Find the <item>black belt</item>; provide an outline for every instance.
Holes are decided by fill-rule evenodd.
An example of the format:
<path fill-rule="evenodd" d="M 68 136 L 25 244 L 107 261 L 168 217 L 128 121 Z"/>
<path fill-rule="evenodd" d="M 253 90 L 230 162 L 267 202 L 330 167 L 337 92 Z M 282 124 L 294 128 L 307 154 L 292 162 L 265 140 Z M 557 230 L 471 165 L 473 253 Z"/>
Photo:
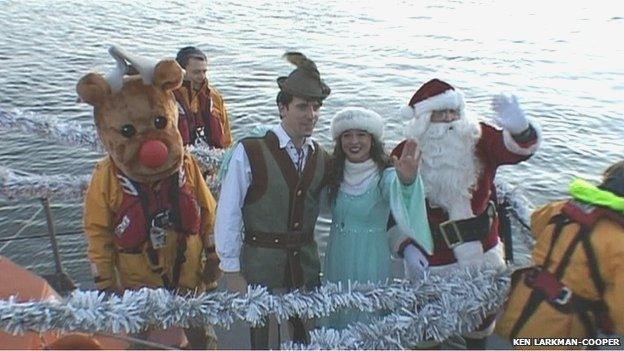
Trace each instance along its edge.
<path fill-rule="evenodd" d="M 438 226 L 433 226 L 435 242 L 436 247 L 444 246 L 444 244 L 451 249 L 463 243 L 473 241 L 481 241 L 489 234 L 492 222 L 496 215 L 496 210 L 493 202 L 490 201 L 485 211 L 480 215 L 466 219 L 460 220 L 449 220 L 439 224 Z"/>
<path fill-rule="evenodd" d="M 245 232 L 245 242 L 253 246 L 269 248 L 281 249 L 286 251 L 287 265 L 284 273 L 285 283 L 288 288 L 299 288 L 304 285 L 305 279 L 303 269 L 300 258 L 299 249 L 303 246 L 313 242 L 313 232 L 290 231 L 283 233 L 249 232 Z"/>

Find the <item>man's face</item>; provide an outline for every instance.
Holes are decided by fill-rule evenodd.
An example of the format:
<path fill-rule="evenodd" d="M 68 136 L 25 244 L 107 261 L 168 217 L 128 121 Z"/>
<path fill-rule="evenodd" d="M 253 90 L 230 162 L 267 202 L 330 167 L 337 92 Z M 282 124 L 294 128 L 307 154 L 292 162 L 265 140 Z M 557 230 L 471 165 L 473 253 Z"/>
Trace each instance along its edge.
<path fill-rule="evenodd" d="M 205 60 L 194 58 L 189 58 L 188 64 L 185 69 L 186 73 L 185 79 L 190 81 L 194 87 L 200 87 L 206 79 L 207 69 L 207 63 Z"/>
<path fill-rule="evenodd" d="M 459 111 L 455 109 L 448 109 L 444 110 L 436 110 L 432 112 L 430 121 L 432 122 L 430 123 L 447 123 L 455 121 L 459 119 L 460 117 Z"/>
<path fill-rule="evenodd" d="M 311 136 L 313 132 L 315 125 L 319 118 L 321 103 L 315 100 L 308 101 L 298 97 L 293 97 L 293 100 L 287 105 L 279 105 L 279 111 L 282 118 L 282 121 L 289 133 L 292 133 L 291 138 L 302 138 Z"/>

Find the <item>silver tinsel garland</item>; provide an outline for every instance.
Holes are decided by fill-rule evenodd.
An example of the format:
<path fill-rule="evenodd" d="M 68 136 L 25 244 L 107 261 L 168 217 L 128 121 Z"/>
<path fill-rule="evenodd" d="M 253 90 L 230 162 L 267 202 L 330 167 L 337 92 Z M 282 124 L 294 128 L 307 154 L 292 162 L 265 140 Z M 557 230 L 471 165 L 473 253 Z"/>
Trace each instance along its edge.
<path fill-rule="evenodd" d="M 82 175 L 78 176 L 66 175 L 57 175 L 51 176 L 30 174 L 25 172 L 14 170 L 0 166 L 0 196 L 12 200 L 27 200 L 35 198 L 61 198 L 65 201 L 82 201 L 83 196 L 90 182 L 90 175 Z M 214 196 L 217 197 L 220 186 L 217 182 L 216 175 L 208 174 L 205 179 Z"/>
<path fill-rule="evenodd" d="M 0 195 L 12 200 L 57 197 L 66 200 L 81 200 L 90 180 L 90 175 L 73 176 L 69 175 L 37 175 L 19 171 L 0 166 Z M 0 129 L 9 130 L 18 130 L 32 135 L 36 135 L 61 144 L 74 147 L 81 147 L 105 153 L 100 143 L 97 134 L 93 128 L 84 126 L 74 121 L 61 121 L 55 118 L 39 116 L 32 113 L 25 113 L 17 111 L 10 113 L 0 109 Z M 225 150 L 213 148 L 205 144 L 200 144 L 187 148 L 197 159 L 203 171 L 206 175 L 206 180 L 214 195 L 218 196 L 220 188 L 217 178 L 218 172 Z"/>
<path fill-rule="evenodd" d="M 98 135 L 92 126 L 87 127 L 75 121 L 67 120 L 62 120 L 52 117 L 46 117 L 29 112 L 25 112 L 15 109 L 11 113 L 0 108 L 0 129 L 5 130 L 21 131 L 29 135 L 35 135 L 60 144 L 74 147 L 77 146 L 104 153 L 105 152 L 99 141 Z"/>
<path fill-rule="evenodd" d="M 220 167 L 223 156 L 227 149 L 220 149 L 208 146 L 207 144 L 201 142 L 194 145 L 187 146 L 187 150 L 192 154 L 193 154 L 200 164 L 200 166 L 204 172 L 211 174 L 217 174 Z"/>
<path fill-rule="evenodd" d="M 506 297 L 509 286 L 509 271 L 502 271 L 491 268 L 483 268 L 479 269 L 469 268 L 458 274 L 430 276 L 428 282 L 421 287 L 416 306 L 397 308 L 393 313 L 369 323 L 357 323 L 339 331 L 331 329 L 318 329 L 311 332 L 311 344 L 305 345 L 288 342 L 283 344 L 283 349 L 403 349 L 413 347 L 417 344 L 426 341 L 440 342 L 451 336 L 472 331 L 481 324 L 485 315 L 498 312 Z"/>
<path fill-rule="evenodd" d="M 47 175 L 34 175 L 0 166 L 0 196 L 13 200 L 20 199 L 26 200 L 36 198 L 44 198 L 59 197 L 65 200 L 82 199 L 84 192 L 88 186 L 90 181 L 90 175 L 79 176 L 65 175 L 45 176 Z"/>
<path fill-rule="evenodd" d="M 496 182 L 497 193 L 500 198 L 505 198 L 510 205 L 510 208 L 518 221 L 520 221 L 523 226 L 529 226 L 530 222 L 530 215 L 534 209 L 534 205 L 524 196 L 522 194 L 518 187 L 514 188 L 508 183 L 500 181 Z"/>
<path fill-rule="evenodd" d="M 17 303 L 14 298 L 0 301 L 0 328 L 10 333 L 33 331 L 41 332 L 50 330 L 118 333 L 122 331 L 133 333 L 153 327 L 160 328 L 209 324 L 228 327 L 236 320 L 243 320 L 255 326 L 262 325 L 269 314 L 275 314 L 280 321 L 296 315 L 318 318 L 344 308 L 353 308 L 365 311 L 389 310 L 394 312 L 372 324 L 356 324 L 343 331 L 319 330 L 312 333 L 312 344 L 304 348 L 400 348 L 427 339 L 442 340 L 453 334 L 469 331 L 478 326 L 486 314 L 495 311 L 502 304 L 509 285 L 509 271 L 482 267 L 463 269 L 452 275 L 426 275 L 418 286 L 402 281 L 386 284 L 354 284 L 347 288 L 332 284 L 324 285 L 312 292 L 304 293 L 296 291 L 283 295 L 271 295 L 264 287 L 249 287 L 246 295 L 224 292 L 214 292 L 182 296 L 173 294 L 163 289 L 142 289 L 138 291 L 125 291 L 122 296 L 109 296 L 93 291 L 76 291 L 63 301 L 52 301 Z M 302 348 L 305 346 L 290 344 L 286 348 Z"/>
<path fill-rule="evenodd" d="M 0 129 L 5 130 L 18 130 L 30 135 L 36 135 L 61 145 L 65 145 L 73 147 L 81 147 L 104 153 L 106 152 L 100 142 L 96 130 L 91 126 L 86 126 L 75 121 L 67 120 L 60 120 L 56 118 L 43 116 L 32 113 L 25 113 L 15 109 L 13 113 L 0 109 Z M 204 172 L 215 174 L 217 173 L 225 150 L 213 148 L 204 143 L 200 143 L 187 149 L 197 158 Z"/>

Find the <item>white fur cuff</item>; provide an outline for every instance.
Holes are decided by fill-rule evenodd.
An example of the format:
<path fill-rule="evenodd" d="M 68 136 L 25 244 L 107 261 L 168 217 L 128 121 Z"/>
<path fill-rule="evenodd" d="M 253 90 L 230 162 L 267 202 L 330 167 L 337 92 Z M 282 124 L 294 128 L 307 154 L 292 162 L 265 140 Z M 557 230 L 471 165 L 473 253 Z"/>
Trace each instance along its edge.
<path fill-rule="evenodd" d="M 513 137 L 509 131 L 503 129 L 503 140 L 506 148 L 510 151 L 519 155 L 532 155 L 539 147 L 541 143 L 542 139 L 542 134 L 538 124 L 533 122 L 534 121 L 529 120 L 530 126 L 534 128 L 536 132 L 537 136 L 537 141 L 529 146 L 525 147 L 521 146 Z"/>

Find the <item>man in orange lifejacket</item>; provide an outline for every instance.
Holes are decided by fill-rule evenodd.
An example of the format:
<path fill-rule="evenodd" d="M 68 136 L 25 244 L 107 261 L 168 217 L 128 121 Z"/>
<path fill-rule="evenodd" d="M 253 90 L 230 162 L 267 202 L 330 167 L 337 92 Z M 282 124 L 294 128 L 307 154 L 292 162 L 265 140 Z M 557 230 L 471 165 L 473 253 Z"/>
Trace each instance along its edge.
<path fill-rule="evenodd" d="M 608 334 L 624 335 L 624 160 L 606 169 L 601 185 L 596 186 L 579 179 L 572 182 L 570 190 L 571 199 L 550 203 L 534 212 L 531 217 L 532 231 L 537 241 L 532 254 L 535 266 L 515 271 L 512 277 L 512 289 L 504 312 L 498 322 L 496 332 L 509 339 L 520 338 L 583 338 L 596 337 L 598 331 Z"/>
<path fill-rule="evenodd" d="M 216 88 L 210 85 L 207 76 L 207 57 L 202 51 L 192 46 L 181 48 L 175 59 L 186 72 L 182 86 L 173 92 L 178 103 L 179 117 L 178 127 L 182 136 L 184 145 L 193 145 L 201 137 L 208 145 L 218 148 L 228 148 L 232 142 L 228 113 L 221 94 Z"/>

